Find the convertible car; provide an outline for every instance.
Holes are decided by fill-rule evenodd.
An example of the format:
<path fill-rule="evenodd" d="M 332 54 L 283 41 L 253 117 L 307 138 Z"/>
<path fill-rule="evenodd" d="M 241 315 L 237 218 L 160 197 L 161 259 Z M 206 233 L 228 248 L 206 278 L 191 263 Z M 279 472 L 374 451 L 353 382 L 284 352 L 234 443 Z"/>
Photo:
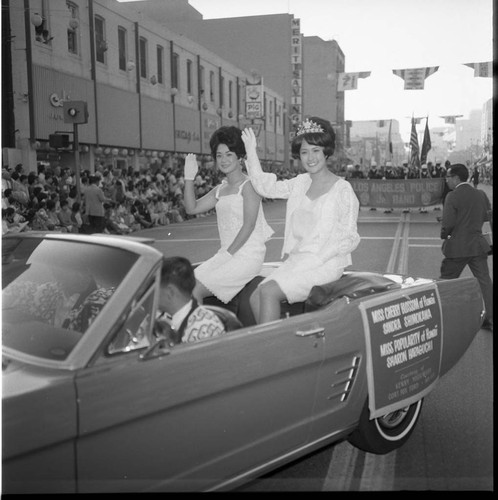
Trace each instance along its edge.
<path fill-rule="evenodd" d="M 441 281 L 355 271 L 347 272 L 337 282 L 314 288 L 305 302 L 291 305 L 283 301 L 281 319 L 257 326 L 249 310 L 248 297 L 257 282 L 257 277 L 228 305 L 205 301 L 226 323 L 226 335 L 172 347 L 155 329 L 162 254 L 146 239 L 101 235 L 46 234 L 34 232 L 4 236 L 2 245 L 3 443 L 2 487 L 4 493 L 57 493 L 195 491 L 228 490 L 330 443 L 346 440 L 366 452 L 385 454 L 403 445 L 413 431 L 425 398 L 465 352 L 483 322 L 483 300 L 475 277 Z M 279 264 L 267 263 L 262 275 Z"/>

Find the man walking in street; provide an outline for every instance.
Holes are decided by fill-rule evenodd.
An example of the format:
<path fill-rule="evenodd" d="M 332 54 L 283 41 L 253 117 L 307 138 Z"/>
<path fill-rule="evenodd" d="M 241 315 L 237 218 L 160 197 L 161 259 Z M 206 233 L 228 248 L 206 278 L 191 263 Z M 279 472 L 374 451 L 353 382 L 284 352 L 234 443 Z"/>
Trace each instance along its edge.
<path fill-rule="evenodd" d="M 441 279 L 454 279 L 459 277 L 467 264 L 472 272 L 479 282 L 483 296 L 486 315 L 483 328 L 492 330 L 493 320 L 493 286 L 489 271 L 487 259 L 491 248 L 482 233 L 483 223 L 491 219 L 491 203 L 485 192 L 475 188 L 468 182 L 469 172 L 466 166 L 462 164 L 454 164 L 448 169 L 446 180 L 449 190 L 444 203 L 441 232 L 441 236 L 443 240 L 442 249 L 444 256 L 441 266 Z"/>
<path fill-rule="evenodd" d="M 100 177 L 96 175 L 91 175 L 89 178 L 89 186 L 85 189 L 83 194 L 85 203 L 85 212 L 88 217 L 88 221 L 90 228 L 90 233 L 102 233 L 105 228 L 105 215 L 104 202 L 109 202 L 113 200 L 107 199 L 102 189 L 99 187 Z"/>

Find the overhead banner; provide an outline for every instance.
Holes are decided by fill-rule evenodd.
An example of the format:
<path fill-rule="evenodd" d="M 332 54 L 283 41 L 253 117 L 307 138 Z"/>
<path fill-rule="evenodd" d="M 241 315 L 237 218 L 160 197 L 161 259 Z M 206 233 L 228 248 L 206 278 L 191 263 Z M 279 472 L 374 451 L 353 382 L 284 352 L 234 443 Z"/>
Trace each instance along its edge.
<path fill-rule="evenodd" d="M 424 88 L 425 79 L 436 72 L 440 66 L 436 66 L 434 67 L 411 68 L 405 69 L 400 69 L 392 70 L 395 75 L 398 76 L 404 80 L 404 90 L 423 90 Z"/>
<path fill-rule="evenodd" d="M 491 62 L 469 63 L 465 63 L 465 65 L 474 69 L 474 77 L 493 77 L 493 62 L 489 61 Z"/>
<path fill-rule="evenodd" d="M 353 90 L 357 89 L 358 79 L 361 78 L 366 78 L 370 76 L 372 72 L 368 71 L 369 72 L 359 72 L 339 73 L 338 78 L 338 91 Z"/>
<path fill-rule="evenodd" d="M 464 116 L 462 115 L 447 115 L 445 116 L 440 116 L 440 118 L 443 118 L 445 122 L 445 124 L 456 124 L 456 118 L 459 118 Z"/>
<path fill-rule="evenodd" d="M 351 184 L 360 203 L 360 206 L 365 206 L 383 208 L 399 208 L 422 207 L 441 204 L 445 180 L 444 178 L 428 178 L 424 179 L 348 179 Z"/>

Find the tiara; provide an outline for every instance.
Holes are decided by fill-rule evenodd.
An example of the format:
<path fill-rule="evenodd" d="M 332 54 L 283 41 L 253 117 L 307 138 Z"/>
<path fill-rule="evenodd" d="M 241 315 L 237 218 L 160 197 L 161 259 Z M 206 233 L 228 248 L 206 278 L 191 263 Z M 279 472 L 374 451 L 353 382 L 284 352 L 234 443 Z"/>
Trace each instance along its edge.
<path fill-rule="evenodd" d="M 323 129 L 320 125 L 315 122 L 308 119 L 306 119 L 299 127 L 297 131 L 296 136 L 297 136 L 308 133 L 324 133 Z"/>

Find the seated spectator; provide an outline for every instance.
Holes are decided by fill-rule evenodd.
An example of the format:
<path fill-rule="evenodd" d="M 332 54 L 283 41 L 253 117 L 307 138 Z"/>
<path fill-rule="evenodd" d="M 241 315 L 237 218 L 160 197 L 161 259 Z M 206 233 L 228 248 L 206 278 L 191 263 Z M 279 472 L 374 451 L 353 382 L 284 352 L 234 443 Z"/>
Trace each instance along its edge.
<path fill-rule="evenodd" d="M 165 201 L 166 207 L 166 211 L 167 217 L 170 223 L 182 222 L 183 220 L 178 209 L 173 206 L 173 203 L 170 199 L 169 201 Z"/>
<path fill-rule="evenodd" d="M 6 208 L 10 206 L 11 206 L 11 204 L 9 200 L 12 200 L 13 199 L 12 192 L 12 188 L 7 188 L 3 191 L 2 196 L 2 208 Z"/>
<path fill-rule="evenodd" d="M 154 195 L 151 199 L 148 205 L 148 209 L 151 216 L 152 221 L 155 226 L 161 226 L 167 224 L 166 220 L 166 216 L 162 202 L 162 198 L 161 195 Z"/>
<path fill-rule="evenodd" d="M 72 209 L 73 205 L 77 200 L 78 196 L 77 187 L 73 185 L 71 185 L 70 187 L 69 185 L 68 198 L 69 207 Z M 81 210 L 81 206 L 80 204 L 80 208 Z"/>
<path fill-rule="evenodd" d="M 131 199 L 127 199 L 124 204 L 119 204 L 117 210 L 124 223 L 129 227 L 130 227 L 132 231 L 139 231 L 142 227 L 135 217 L 132 213 L 133 203 L 134 203 Z"/>
<path fill-rule="evenodd" d="M 151 219 L 150 214 L 147 209 L 140 200 L 137 199 L 133 204 L 130 211 L 134 217 L 136 222 L 138 222 L 141 226 L 141 228 L 150 228 L 154 226 Z"/>
<path fill-rule="evenodd" d="M 8 207 L 6 208 L 2 208 L 2 234 L 23 232 L 27 230 L 28 222 L 21 215 L 17 214 L 14 207 Z"/>
<path fill-rule="evenodd" d="M 67 232 L 67 230 L 61 226 L 56 207 L 56 202 L 52 199 L 48 199 L 46 203 L 47 225 L 50 231 L 56 231 Z"/>
<path fill-rule="evenodd" d="M 175 222 L 183 222 L 183 221 L 188 219 L 188 216 L 184 205 L 183 194 L 182 193 L 178 194 L 174 197 L 173 207 L 177 212 L 177 216 Z"/>
<path fill-rule="evenodd" d="M 162 314 L 156 323 L 156 332 L 166 337 L 172 345 L 182 342 L 187 343 L 221 335 L 226 333 L 223 323 L 215 313 L 197 303 L 192 294 L 196 281 L 193 269 L 189 260 L 183 257 L 164 257 L 162 267 L 159 300 L 159 309 Z"/>
<path fill-rule="evenodd" d="M 81 207 L 80 203 L 75 201 L 72 205 L 71 210 L 71 220 L 74 228 L 76 228 L 75 232 L 82 233 L 86 233 L 82 217 L 81 211 Z"/>
<path fill-rule="evenodd" d="M 113 204 L 108 203 L 104 203 L 105 214 L 106 224 L 106 229 L 109 233 L 114 234 L 118 234 L 122 235 L 124 234 L 128 234 L 132 231 L 130 227 L 124 223 L 124 220 L 119 216 L 117 214 Z"/>
<path fill-rule="evenodd" d="M 11 170 L 9 167 L 2 167 L 2 192 L 4 192 L 8 189 L 12 189 Z"/>
<path fill-rule="evenodd" d="M 63 231 L 67 232 L 78 233 L 78 228 L 74 224 L 72 220 L 72 212 L 70 208 L 68 199 L 64 199 L 60 201 L 61 210 L 57 213 L 60 225 Z"/>
<path fill-rule="evenodd" d="M 30 223 L 31 229 L 39 231 L 46 231 L 50 230 L 48 223 L 48 215 L 46 210 L 46 206 L 47 200 L 43 199 L 35 204 L 36 210 Z"/>
<path fill-rule="evenodd" d="M 21 205 L 26 206 L 29 201 L 29 192 L 27 184 L 27 176 L 24 174 L 21 175 L 16 172 L 11 174 L 12 186 L 12 195 Z"/>

